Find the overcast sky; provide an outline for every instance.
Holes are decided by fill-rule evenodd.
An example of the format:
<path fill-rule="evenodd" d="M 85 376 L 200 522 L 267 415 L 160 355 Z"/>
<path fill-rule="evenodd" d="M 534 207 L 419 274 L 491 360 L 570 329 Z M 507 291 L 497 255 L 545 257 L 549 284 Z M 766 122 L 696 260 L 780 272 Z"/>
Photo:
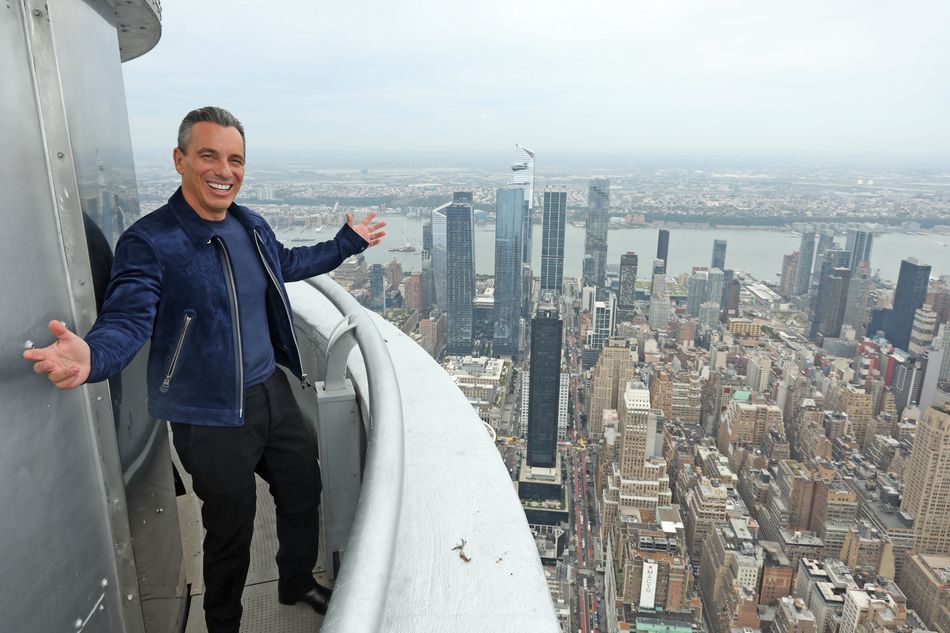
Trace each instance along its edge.
<path fill-rule="evenodd" d="M 234 0 L 163 0 L 163 38 L 151 53 L 123 65 L 135 152 L 171 149 L 179 119 L 192 107 L 217 103 L 233 111 L 247 127 L 249 149 L 277 152 L 393 151 L 508 152 L 516 141 L 540 152 L 649 155 L 655 153 L 918 157 L 942 167 L 950 153 L 950 1 L 788 0 L 784 2 L 680 0 L 567 1 L 426 0 L 406 2 L 351 0 L 341 2 Z"/>

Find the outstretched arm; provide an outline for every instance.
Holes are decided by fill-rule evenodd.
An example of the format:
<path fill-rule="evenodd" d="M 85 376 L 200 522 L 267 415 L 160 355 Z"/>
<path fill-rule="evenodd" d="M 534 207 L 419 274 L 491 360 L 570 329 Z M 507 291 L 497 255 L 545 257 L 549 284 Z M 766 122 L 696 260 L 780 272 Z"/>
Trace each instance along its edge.
<path fill-rule="evenodd" d="M 50 331 L 57 339 L 54 343 L 44 348 L 30 349 L 23 352 L 23 359 L 34 362 L 33 371 L 39 374 L 45 374 L 54 385 L 61 389 L 69 389 L 77 387 L 84 383 L 89 376 L 91 368 L 91 355 L 89 346 L 82 338 L 72 332 L 60 321 L 51 321 L 48 326 Z"/>
<path fill-rule="evenodd" d="M 380 243 L 385 234 L 381 229 L 385 226 L 385 222 L 372 223 L 376 212 L 372 212 L 359 222 L 354 222 L 351 214 L 346 212 L 346 223 L 333 239 L 307 247 L 299 247 L 288 249 L 278 242 L 268 226 L 266 237 L 274 242 L 278 251 L 284 282 L 297 281 L 328 272 L 336 268 L 348 257 Z"/>

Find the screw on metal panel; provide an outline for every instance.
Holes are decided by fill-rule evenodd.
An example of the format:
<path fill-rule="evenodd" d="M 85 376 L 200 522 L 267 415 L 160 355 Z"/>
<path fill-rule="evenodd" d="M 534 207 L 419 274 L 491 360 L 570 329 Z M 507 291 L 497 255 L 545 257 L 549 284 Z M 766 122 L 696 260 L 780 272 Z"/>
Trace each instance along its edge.
<path fill-rule="evenodd" d="M 57 152 L 57 157 L 61 159 L 64 158 L 65 154 L 62 152 Z"/>
<path fill-rule="evenodd" d="M 39 17 L 40 17 L 44 14 L 43 13 L 42 11 L 38 9 L 34 9 L 32 12 L 34 16 Z"/>

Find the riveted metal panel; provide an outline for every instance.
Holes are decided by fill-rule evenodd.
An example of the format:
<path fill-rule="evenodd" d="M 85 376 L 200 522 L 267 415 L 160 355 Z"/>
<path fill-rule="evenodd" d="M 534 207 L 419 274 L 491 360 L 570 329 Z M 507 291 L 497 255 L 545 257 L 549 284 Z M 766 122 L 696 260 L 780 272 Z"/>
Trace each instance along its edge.
<path fill-rule="evenodd" d="M 71 171 L 68 140 L 62 133 L 62 113 L 55 76 L 49 73 L 50 53 L 47 16 L 43 8 L 22 2 L 0 3 L 0 74 L 4 87 L 0 101 L 0 138 L 4 139 L 5 151 L 0 154 L 0 171 L 5 199 L 4 230 L 0 232 L 0 267 L 3 271 L 2 315 L 5 326 L 0 332 L 0 434 L 0 555 L 5 563 L 0 566 L 0 607 L 4 629 L 24 631 L 123 630 L 126 620 L 120 596 L 110 519 L 112 501 L 101 480 L 98 440 L 91 423 L 94 407 L 86 390 L 58 391 L 44 378 L 34 375 L 19 355 L 30 340 L 40 346 L 51 342 L 46 323 L 59 318 L 74 326 L 77 319 L 65 263 L 67 257 L 59 211 L 77 200 L 75 181 L 53 189 L 59 175 Z M 68 248 L 85 247 L 82 234 Z M 49 144 L 60 144 L 61 149 L 49 152 Z"/>
<path fill-rule="evenodd" d="M 111 248 L 125 229 L 141 216 L 139 205 L 117 35 L 116 12 L 107 0 L 49 0 L 47 6 L 81 211 L 98 226 Z M 145 628 L 150 633 L 163 633 L 175 630 L 182 610 L 180 601 L 185 598 L 178 519 L 165 425 L 148 416 L 145 384 L 147 347 L 120 376 L 100 386 L 112 404 L 96 424 L 115 428 L 98 428 L 100 435 L 115 435 L 114 444 L 101 446 L 103 454 L 117 447 L 121 479 L 112 468 L 102 471 L 107 487 L 124 490 L 129 521 L 129 542 L 116 546 L 121 568 L 135 567 L 136 601 L 140 601 Z M 95 314 L 89 293 L 76 293 L 76 305 Z M 72 275 L 85 271 L 85 262 L 78 257 L 66 259 Z"/>
<path fill-rule="evenodd" d="M 0 343 L 6 351 L 0 359 L 0 427 L 5 435 L 0 450 L 0 552 L 6 563 L 0 567 L 0 612 L 9 630 L 173 631 L 181 618 L 184 588 L 176 507 L 169 466 L 167 435 L 145 412 L 142 363 L 134 364 L 122 379 L 123 405 L 113 408 L 107 383 L 62 392 L 29 371 L 29 365 L 18 357 L 25 345 L 52 343 L 46 324 L 51 319 L 63 320 L 78 333 L 86 332 L 95 318 L 95 299 L 82 212 L 87 211 L 113 243 L 123 227 L 116 219 L 126 213 L 126 224 L 139 215 L 113 9 L 106 0 L 11 0 L 0 4 L 0 77 L 5 88 L 0 99 L 0 133 L 6 148 L 0 163 L 8 205 L 0 245 L 4 283 L 0 311 L 7 326 L 0 334 Z M 116 417 L 127 423 L 117 436 Z"/>

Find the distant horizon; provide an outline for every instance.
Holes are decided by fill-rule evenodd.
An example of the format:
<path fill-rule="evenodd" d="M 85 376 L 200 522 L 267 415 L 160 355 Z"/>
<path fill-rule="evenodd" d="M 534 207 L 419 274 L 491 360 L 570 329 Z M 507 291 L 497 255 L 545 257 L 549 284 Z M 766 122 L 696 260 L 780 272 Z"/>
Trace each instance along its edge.
<path fill-rule="evenodd" d="M 692 152 L 671 150 L 667 151 L 602 151 L 555 151 L 548 153 L 536 150 L 539 175 L 545 168 L 618 168 L 745 169 L 804 169 L 811 168 L 881 170 L 895 169 L 908 170 L 946 171 L 950 178 L 950 154 L 874 154 L 778 152 Z M 514 151 L 514 145 L 498 150 L 443 150 L 439 149 L 395 150 L 390 149 L 374 150 L 318 148 L 313 150 L 278 150 L 265 147 L 257 149 L 250 140 L 247 155 L 251 167 L 256 159 L 269 165 L 303 163 L 313 167 L 359 169 L 363 168 L 400 167 L 446 169 L 479 167 L 506 170 Z M 146 148 L 134 151 L 135 162 L 143 164 L 171 163 L 172 144 L 167 148 Z"/>

